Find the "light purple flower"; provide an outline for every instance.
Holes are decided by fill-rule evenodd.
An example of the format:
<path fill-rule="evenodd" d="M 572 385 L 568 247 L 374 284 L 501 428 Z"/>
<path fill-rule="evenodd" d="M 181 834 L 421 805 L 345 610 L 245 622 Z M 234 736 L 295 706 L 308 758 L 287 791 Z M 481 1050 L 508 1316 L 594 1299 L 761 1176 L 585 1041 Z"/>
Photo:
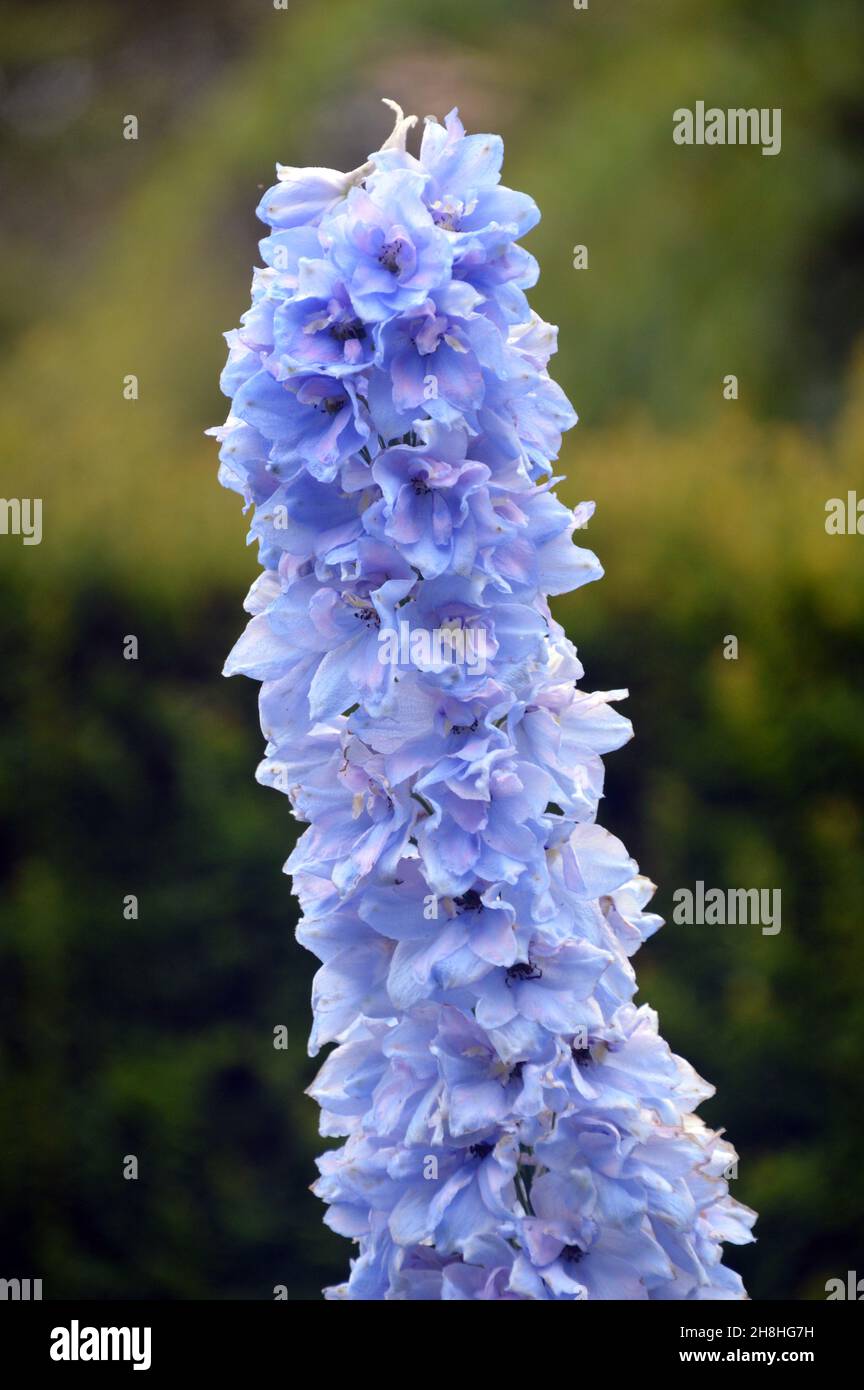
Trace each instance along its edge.
<path fill-rule="evenodd" d="M 319 234 L 326 253 L 343 280 L 358 317 L 367 323 L 376 324 L 423 303 L 430 292 L 448 282 L 453 256 L 449 240 L 435 222 L 422 199 L 423 177 L 407 170 L 372 174 L 364 188 L 352 188 L 344 204 L 324 221 Z"/>
<path fill-rule="evenodd" d="M 567 507 L 555 496 L 553 463 L 576 414 L 547 371 L 557 332 L 531 312 L 525 297 L 538 267 L 517 241 L 538 219 L 533 200 L 500 184 L 502 145 L 498 136 L 466 135 L 456 113 L 427 122 L 417 158 L 405 146 L 414 119 L 397 110 L 393 135 L 354 172 L 286 168 L 259 208 L 273 230 L 260 244 L 266 267 L 253 280 L 252 305 L 229 341 L 222 386 L 233 402 L 220 438 L 220 481 L 244 497 L 263 569 L 245 601 L 251 619 L 225 666 L 261 681 L 260 716 L 268 747 L 257 778 L 287 796 L 298 820 L 309 822 L 286 864 L 303 910 L 297 938 L 318 956 L 309 1053 L 334 1044 L 311 1088 L 323 1135 L 343 1142 L 322 1156 L 315 1190 L 328 1203 L 327 1225 L 358 1245 L 347 1281 L 325 1292 L 327 1299 L 457 1301 L 701 1300 L 746 1298 L 739 1276 L 722 1264 L 722 1242 L 747 1242 L 754 1215 L 728 1195 L 733 1149 L 694 1115 L 712 1089 L 661 1039 L 655 1012 L 637 1004 L 632 955 L 662 924 L 647 908 L 653 889 L 620 840 L 598 824 L 604 757 L 633 733 L 613 706 L 627 691 L 584 692 L 582 663 L 547 602 L 603 574 L 597 556 L 573 542 L 594 504 Z"/>

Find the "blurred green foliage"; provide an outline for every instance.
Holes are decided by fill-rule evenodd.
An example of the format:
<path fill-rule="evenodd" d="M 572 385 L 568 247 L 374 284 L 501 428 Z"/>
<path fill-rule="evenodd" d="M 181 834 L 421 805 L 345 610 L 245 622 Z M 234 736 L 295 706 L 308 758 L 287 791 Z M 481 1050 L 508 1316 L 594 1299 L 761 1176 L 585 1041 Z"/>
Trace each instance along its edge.
<path fill-rule="evenodd" d="M 350 1248 L 327 1232 L 313 1196 L 316 1107 L 301 1094 L 316 1066 L 305 1055 L 312 962 L 291 940 L 296 908 L 280 868 L 296 835 L 285 803 L 251 781 L 260 746 L 252 684 L 220 681 L 220 664 L 242 624 L 241 597 L 256 568 L 236 502 L 215 486 L 215 448 L 200 432 L 223 417 L 220 334 L 242 312 L 258 228 L 251 212 L 275 160 L 355 166 L 388 127 L 377 98 L 388 94 L 422 115 L 458 104 L 468 126 L 505 134 L 508 182 L 536 196 L 545 219 L 529 243 L 544 271 L 532 301 L 563 330 L 556 373 L 584 416 L 561 459 L 567 500 L 595 497 L 599 510 L 586 538 L 608 567 L 604 582 L 556 605 L 585 660 L 589 688 L 629 685 L 636 740 L 610 760 L 603 817 L 660 885 L 658 907 L 669 916 L 674 888 L 694 885 L 781 887 L 784 930 L 668 926 L 636 959 L 643 997 L 659 1008 L 665 1036 L 719 1088 L 704 1114 L 727 1131 L 742 1155 L 735 1193 L 761 1211 L 758 1246 L 730 1255 L 755 1297 L 823 1298 L 826 1278 L 864 1267 L 859 1081 L 862 1065 L 861 805 L 864 615 L 860 538 L 825 536 L 824 501 L 863 484 L 864 374 L 854 355 L 860 304 L 862 21 L 857 5 L 674 0 L 662 7 L 464 0 L 297 1 L 286 13 L 254 0 L 203 0 L 183 6 L 5 5 L 1 32 L 0 171 L 17 193 L 1 213 L 0 495 L 44 498 L 44 542 L 37 548 L 0 536 L 0 631 L 5 652 L 0 730 L 2 945 L 0 949 L 0 1275 L 43 1278 L 46 1297 L 270 1297 L 275 1284 L 304 1299 L 341 1274 Z M 670 113 L 697 101 L 783 108 L 783 153 L 673 146 Z M 121 140 L 125 113 L 139 114 L 140 140 Z M 741 400 L 721 400 L 726 373 L 739 374 Z M 122 399 L 125 374 L 139 375 L 140 400 Z M 124 635 L 139 636 L 139 661 L 122 660 Z M 572 270 L 572 247 L 589 246 L 589 270 Z M 125 1154 L 139 1156 L 140 1180 L 123 1181 Z M 139 920 L 123 920 L 123 897 L 139 896 Z M 739 637 L 738 661 L 723 660 L 725 635 Z M 272 1047 L 277 1025 L 289 1027 L 289 1050 Z"/>

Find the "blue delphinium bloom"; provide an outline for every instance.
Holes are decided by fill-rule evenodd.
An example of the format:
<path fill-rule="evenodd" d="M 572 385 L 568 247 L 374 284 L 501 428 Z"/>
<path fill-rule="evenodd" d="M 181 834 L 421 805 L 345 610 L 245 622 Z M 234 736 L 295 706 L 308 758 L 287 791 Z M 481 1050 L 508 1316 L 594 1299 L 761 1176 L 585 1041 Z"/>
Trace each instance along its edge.
<path fill-rule="evenodd" d="M 246 599 L 251 620 L 225 666 L 261 681 L 260 714 L 268 748 L 257 777 L 286 795 L 307 827 L 286 864 L 303 910 L 297 938 L 317 955 L 310 1054 L 334 1044 L 309 1092 L 321 1105 L 321 1134 L 345 1140 L 322 1157 L 316 1190 L 328 1204 L 326 1223 L 358 1245 L 348 1278 L 328 1298 L 438 1300 L 743 1299 L 741 1278 L 722 1264 L 722 1242 L 747 1242 L 754 1215 L 730 1197 L 726 1180 L 735 1151 L 693 1113 L 711 1090 L 661 1039 L 654 1012 L 634 1005 L 633 955 L 662 922 L 646 908 L 653 890 L 619 840 L 597 824 L 605 754 L 623 745 L 632 729 L 613 706 L 627 691 L 584 692 L 580 660 L 546 601 L 601 576 L 598 558 L 572 540 L 594 511 L 591 502 L 569 510 L 554 494 L 554 460 L 576 414 L 547 371 L 557 333 L 527 306 L 537 264 L 517 242 L 539 219 L 533 200 L 500 184 L 501 139 L 465 133 L 454 110 L 442 124 L 428 117 L 417 157 L 405 148 L 414 120 L 398 111 L 394 134 L 354 172 L 284 167 L 257 209 L 268 228 L 247 314 L 232 334 L 221 386 L 233 403 L 220 439 L 220 481 L 244 497 L 263 570 Z"/>
<path fill-rule="evenodd" d="M 329 259 L 341 275 L 358 316 L 370 323 L 382 323 L 398 313 L 420 306 L 430 292 L 446 284 L 451 275 L 453 253 L 449 237 L 438 226 L 422 198 L 425 176 L 412 170 L 398 169 L 369 175 L 362 187 L 354 186 L 344 201 L 324 217 L 318 236 Z"/>

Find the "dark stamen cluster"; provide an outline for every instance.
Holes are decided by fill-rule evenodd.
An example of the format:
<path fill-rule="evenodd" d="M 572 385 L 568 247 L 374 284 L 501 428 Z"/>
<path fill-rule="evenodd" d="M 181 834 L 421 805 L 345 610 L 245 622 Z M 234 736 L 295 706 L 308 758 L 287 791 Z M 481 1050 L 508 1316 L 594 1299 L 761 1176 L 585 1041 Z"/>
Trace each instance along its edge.
<path fill-rule="evenodd" d="M 401 267 L 399 258 L 403 244 L 400 238 L 384 245 L 379 253 L 377 258 L 380 265 L 396 276 L 399 272 Z"/>
<path fill-rule="evenodd" d="M 483 1160 L 486 1157 L 493 1151 L 494 1145 L 488 1141 L 481 1141 L 470 1146 L 469 1153 L 473 1156 Z"/>
<path fill-rule="evenodd" d="M 352 610 L 354 618 L 361 621 L 367 626 L 373 626 L 380 629 L 380 617 L 377 611 L 374 607 L 361 607 Z"/>
<path fill-rule="evenodd" d="M 452 725 L 451 733 L 462 735 L 476 732 L 478 728 L 478 721 L 476 717 L 470 725 Z"/>
<path fill-rule="evenodd" d="M 475 889 L 469 889 L 466 893 L 454 898 L 454 902 L 459 912 L 474 911 L 481 911 L 484 906 L 479 892 Z"/>
<path fill-rule="evenodd" d="M 541 969 L 529 961 L 530 962 L 519 962 L 509 967 L 506 973 L 506 978 L 508 983 L 516 980 L 535 980 L 541 978 L 543 973 Z"/>
<path fill-rule="evenodd" d="M 350 340 L 364 340 L 367 335 L 365 325 L 357 318 L 351 320 L 336 322 L 330 327 L 331 334 L 337 341 L 344 342 Z"/>
<path fill-rule="evenodd" d="M 457 214 L 453 211 L 440 208 L 431 209 L 433 219 L 436 225 L 446 230 L 454 231 L 459 230 L 460 220 Z"/>

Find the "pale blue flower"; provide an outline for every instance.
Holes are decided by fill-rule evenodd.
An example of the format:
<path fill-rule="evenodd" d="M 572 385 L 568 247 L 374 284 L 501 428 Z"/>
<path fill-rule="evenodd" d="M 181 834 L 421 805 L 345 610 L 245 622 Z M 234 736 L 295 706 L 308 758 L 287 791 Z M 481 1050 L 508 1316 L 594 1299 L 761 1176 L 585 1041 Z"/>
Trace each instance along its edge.
<path fill-rule="evenodd" d="M 244 497 L 263 570 L 245 601 L 250 620 L 224 668 L 261 681 L 260 714 L 267 745 L 257 778 L 287 796 L 297 819 L 309 823 L 286 864 L 303 911 L 297 938 L 318 956 L 309 1053 L 334 1044 L 311 1088 L 325 1137 L 342 1141 L 318 1160 L 327 1224 L 358 1246 L 346 1282 L 324 1292 L 330 1300 L 525 1301 L 743 1299 L 742 1280 L 722 1263 L 722 1242 L 747 1242 L 754 1215 L 730 1197 L 726 1178 L 735 1150 L 694 1116 L 711 1089 L 662 1039 L 653 1010 L 637 1005 L 632 955 L 662 922 L 647 909 L 653 890 L 619 839 L 598 824 L 604 756 L 631 737 L 630 723 L 612 707 L 627 691 L 584 692 L 577 653 L 549 608 L 548 598 L 601 577 L 600 561 L 573 538 L 592 516 L 592 502 L 569 508 L 555 496 L 554 460 L 576 413 L 547 371 L 557 332 L 531 312 L 524 294 L 538 274 L 535 259 L 517 242 L 539 216 L 531 198 L 501 185 L 501 139 L 465 133 L 456 113 L 427 122 L 417 158 L 405 148 L 413 119 L 396 110 L 394 134 L 354 172 L 284 168 L 258 209 L 269 225 L 248 311 L 232 334 L 222 384 L 232 407 L 220 439 L 220 481 Z"/>
<path fill-rule="evenodd" d="M 451 273 L 452 250 L 446 235 L 439 229 L 422 199 L 424 178 L 404 169 L 370 176 L 365 188 L 352 188 L 346 200 L 323 222 L 319 235 L 329 259 L 342 278 L 358 317 L 366 323 L 377 323 L 421 304 L 432 290 L 445 285 Z"/>

